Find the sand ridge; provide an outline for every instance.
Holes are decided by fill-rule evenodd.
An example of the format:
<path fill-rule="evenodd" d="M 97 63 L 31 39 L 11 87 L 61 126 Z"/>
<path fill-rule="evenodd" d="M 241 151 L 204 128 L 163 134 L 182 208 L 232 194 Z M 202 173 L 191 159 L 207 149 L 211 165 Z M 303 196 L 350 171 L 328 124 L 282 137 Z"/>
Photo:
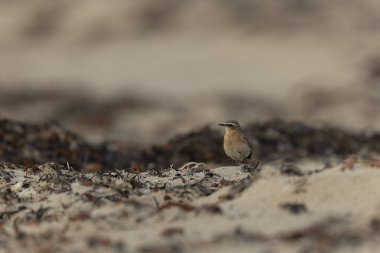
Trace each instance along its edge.
<path fill-rule="evenodd" d="M 73 252 L 85 250 L 106 250 L 112 252 L 199 252 L 206 249 L 225 252 L 236 244 L 240 245 L 241 252 L 259 252 L 263 249 L 276 250 L 279 246 L 286 251 L 311 247 L 316 251 L 320 246 L 331 252 L 345 252 L 345 247 L 351 246 L 363 253 L 378 243 L 375 236 L 378 230 L 380 202 L 377 197 L 379 193 L 380 171 L 361 160 L 352 169 L 344 170 L 344 163 L 337 162 L 331 167 L 305 176 L 290 176 L 282 173 L 277 166 L 268 164 L 263 166 L 260 173 L 252 174 L 242 171 L 240 167 L 223 167 L 211 168 L 203 164 L 191 163 L 179 168 L 168 168 L 159 174 L 155 171 L 134 174 L 123 170 L 101 174 L 81 173 L 66 167 L 50 163 L 32 168 L 19 169 L 6 165 L 2 166 L 1 196 L 8 201 L 1 201 L 1 216 L 2 222 L 0 240 L 5 243 L 1 249 L 10 252 L 27 248 L 31 252 L 39 252 L 43 249 L 48 251 Z M 324 163 L 308 161 L 295 164 L 303 171 L 303 167 L 324 168 Z"/>

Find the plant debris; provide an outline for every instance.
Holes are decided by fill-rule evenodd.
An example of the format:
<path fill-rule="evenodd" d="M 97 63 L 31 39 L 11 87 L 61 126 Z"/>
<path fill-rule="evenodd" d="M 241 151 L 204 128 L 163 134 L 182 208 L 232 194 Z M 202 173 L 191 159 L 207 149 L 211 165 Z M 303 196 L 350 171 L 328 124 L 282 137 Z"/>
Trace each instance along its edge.
<path fill-rule="evenodd" d="M 48 242 L 57 242 L 61 240 L 59 229 L 54 233 L 45 234 L 43 228 L 52 222 L 67 224 L 62 229 L 77 233 L 71 224 L 94 226 L 98 223 L 103 224 L 119 224 L 114 226 L 123 226 L 130 223 L 151 222 L 158 217 L 174 212 L 198 215 L 223 215 L 223 209 L 217 204 L 195 204 L 194 200 L 207 196 L 225 187 L 230 187 L 219 183 L 223 179 L 223 175 L 219 175 L 217 170 L 213 172 L 198 169 L 204 165 L 190 164 L 178 169 L 169 168 L 158 174 L 153 170 L 137 174 L 123 170 L 102 173 L 85 171 L 79 172 L 69 167 L 50 162 L 25 168 L 16 165 L 2 164 L 0 170 L 6 177 L 0 178 L 0 192 L 2 196 L 0 200 L 0 229 L 5 228 L 13 233 L 0 234 L 0 241 L 16 239 L 26 242 L 35 242 L 36 238 L 40 240 L 46 240 L 45 236 L 49 236 Z M 87 238 L 81 242 L 83 247 L 90 249 L 97 248 L 104 248 L 117 250 L 125 248 L 124 243 L 101 232 L 95 235 L 86 234 Z M 251 176 L 247 173 L 239 173 L 232 177 L 234 184 L 231 190 L 241 192 L 247 187 L 247 183 L 239 179 Z M 185 228 L 171 227 L 162 231 L 161 236 L 167 238 L 184 234 Z M 30 226 L 34 226 L 40 229 L 33 232 L 29 230 Z M 237 166 L 235 172 L 241 172 Z M 242 189 L 237 186 L 242 183 Z M 139 251 L 145 252 L 146 248 Z M 123 218 L 123 222 L 118 221 Z"/>
<path fill-rule="evenodd" d="M 298 122 L 289 122 L 277 119 L 264 122 L 251 123 L 243 127 L 249 142 L 255 144 L 254 147 L 259 161 L 268 162 L 278 161 L 293 162 L 301 159 L 308 158 L 317 159 L 329 157 L 335 157 L 343 159 L 355 154 L 360 154 L 364 156 L 370 156 L 380 153 L 380 133 L 374 132 L 353 132 L 344 130 L 330 126 L 311 126 Z M 221 132 L 208 127 L 204 127 L 196 131 L 174 137 L 167 144 L 159 146 L 155 146 L 148 152 L 144 155 L 148 163 L 164 165 L 172 164 L 175 166 L 181 166 L 189 161 L 202 162 L 211 162 L 219 164 L 234 164 L 225 154 L 222 147 L 223 137 Z M 294 173 L 300 175 L 299 171 Z"/>
<path fill-rule="evenodd" d="M 284 203 L 280 204 L 280 207 L 283 209 L 288 211 L 293 214 L 300 214 L 306 212 L 307 212 L 307 208 L 305 204 L 304 203 L 300 203 L 294 202 L 296 203 L 292 203 L 286 202 L 288 203 Z"/>
<path fill-rule="evenodd" d="M 40 164 L 52 161 L 62 164 L 68 164 L 73 168 L 80 170 L 88 164 L 98 164 L 97 166 L 101 166 L 114 169 L 124 167 L 128 168 L 130 165 L 130 160 L 127 154 L 122 154 L 114 150 L 113 146 L 108 144 L 92 145 L 87 142 L 81 137 L 70 131 L 66 130 L 56 123 L 37 124 L 23 123 L 7 120 L 0 120 L 0 161 L 8 163 L 23 165 L 28 168 L 33 164 Z"/>
<path fill-rule="evenodd" d="M 119 150 L 111 143 L 105 143 L 97 145 L 91 144 L 76 134 L 63 128 L 58 123 L 35 124 L 23 123 L 7 120 L 0 120 L 0 161 L 10 163 L 22 165 L 26 167 L 51 161 L 65 165 L 69 164 L 72 168 L 92 172 L 99 172 L 120 169 L 125 169 L 138 173 L 146 170 L 172 166 L 179 167 L 191 161 L 201 163 L 234 164 L 225 154 L 222 147 L 222 133 L 209 127 L 205 127 L 191 133 L 176 136 L 165 144 L 144 150 L 135 150 L 131 146 L 126 150 Z M 279 120 L 272 120 L 262 123 L 253 123 L 244 127 L 249 141 L 254 144 L 259 161 L 268 162 L 277 160 L 286 161 L 296 161 L 303 158 L 321 158 L 327 156 L 333 156 L 345 158 L 353 154 L 371 155 L 380 153 L 380 133 L 355 133 L 328 126 L 314 127 L 296 122 L 287 122 Z M 293 170 L 295 174 L 301 174 Z"/>
<path fill-rule="evenodd" d="M 289 176 L 303 176 L 303 174 L 301 170 L 296 166 L 294 164 L 290 164 L 289 163 L 281 165 L 280 170 L 281 174 Z"/>

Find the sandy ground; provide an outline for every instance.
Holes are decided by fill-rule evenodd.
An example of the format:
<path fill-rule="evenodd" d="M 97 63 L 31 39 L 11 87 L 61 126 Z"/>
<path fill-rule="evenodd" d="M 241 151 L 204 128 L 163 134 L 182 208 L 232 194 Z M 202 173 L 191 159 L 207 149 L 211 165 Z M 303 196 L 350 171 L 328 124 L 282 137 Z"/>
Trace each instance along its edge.
<path fill-rule="evenodd" d="M 138 174 L 134 174 L 120 171 L 102 175 L 78 173 L 67 167 L 49 164 L 22 170 L 3 165 L 1 171 L 2 177 L 1 186 L 3 199 L 8 198 L 8 202 L 1 202 L 1 216 L 2 222 L 0 238 L 2 252 L 20 252 L 26 249 L 30 252 L 178 252 L 230 252 L 238 247 L 239 252 L 375 252 L 379 245 L 379 182 L 380 178 L 379 163 L 335 161 L 327 168 L 324 163 L 305 161 L 295 164 L 304 175 L 300 176 L 281 173 L 277 165 L 264 165 L 260 173 L 243 172 L 240 167 L 223 167 L 211 168 L 203 164 L 190 163 L 181 168 L 170 168 L 158 174 L 154 171 Z"/>

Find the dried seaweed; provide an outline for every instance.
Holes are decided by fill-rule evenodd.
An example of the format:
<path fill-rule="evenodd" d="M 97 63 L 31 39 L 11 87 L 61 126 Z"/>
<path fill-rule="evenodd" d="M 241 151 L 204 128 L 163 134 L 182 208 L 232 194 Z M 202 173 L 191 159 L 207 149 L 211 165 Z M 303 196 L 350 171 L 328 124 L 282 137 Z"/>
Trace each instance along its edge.
<path fill-rule="evenodd" d="M 22 165 L 26 168 L 31 167 L 35 164 L 40 164 L 51 161 L 77 169 L 89 172 L 101 172 L 118 169 L 127 169 L 136 173 L 148 170 L 154 170 L 159 173 L 160 168 L 166 168 L 172 165 L 177 168 L 190 161 L 199 162 L 209 162 L 221 164 L 234 164 L 225 154 L 222 147 L 222 133 L 209 127 L 205 127 L 190 133 L 176 136 L 165 144 L 160 146 L 154 146 L 150 149 L 130 151 L 134 148 L 129 146 L 128 152 L 115 149 L 111 142 L 97 145 L 89 144 L 86 140 L 54 123 L 40 124 L 30 124 L 4 120 L 0 120 L 0 161 L 10 163 Z M 244 128 L 251 143 L 255 144 L 255 151 L 260 161 L 269 162 L 278 160 L 285 161 L 296 161 L 303 158 L 324 158 L 333 156 L 345 158 L 353 154 L 361 154 L 369 157 L 373 154 L 380 154 L 380 133 L 355 133 L 328 126 L 313 127 L 297 122 L 287 122 L 280 120 L 272 120 L 266 122 L 249 124 Z"/>
<path fill-rule="evenodd" d="M 52 161 L 62 164 L 70 164 L 73 168 L 80 169 L 85 168 L 91 164 L 98 164 L 106 168 L 114 168 L 129 167 L 130 163 L 127 155 L 113 150 L 112 146 L 108 144 L 92 145 L 87 142 L 81 137 L 70 131 L 66 130 L 56 123 L 36 124 L 24 123 L 7 120 L 0 120 L 0 161 L 10 163 L 22 165 L 25 167 L 31 167 L 31 164 L 39 164 Z"/>
<path fill-rule="evenodd" d="M 282 161 L 293 162 L 303 158 L 326 159 L 326 157 L 337 157 L 343 159 L 354 154 L 361 154 L 364 156 L 369 156 L 380 153 L 380 134 L 376 132 L 353 132 L 326 125 L 322 126 L 311 126 L 298 122 L 289 122 L 277 119 L 264 122 L 251 123 L 244 127 L 247 136 L 250 142 L 254 144 L 257 155 L 259 160 L 265 162 Z M 166 144 L 161 146 L 155 146 L 148 152 L 143 154 L 147 163 L 156 164 L 163 166 L 174 164 L 174 168 L 190 161 L 201 162 L 211 162 L 221 164 L 233 164 L 233 162 L 225 156 L 222 146 L 223 137 L 221 132 L 208 127 L 204 127 L 196 131 L 193 131 L 187 134 L 176 136 Z"/>
<path fill-rule="evenodd" d="M 303 203 L 299 203 L 295 202 L 293 203 L 288 202 L 284 203 L 281 203 L 280 206 L 283 209 L 288 211 L 293 214 L 300 214 L 306 212 L 308 210 L 305 204 Z"/>
<path fill-rule="evenodd" d="M 286 163 L 286 164 L 281 165 L 280 170 L 280 171 L 282 175 L 291 176 L 303 176 L 303 174 L 301 170 L 296 166 L 293 164 Z"/>

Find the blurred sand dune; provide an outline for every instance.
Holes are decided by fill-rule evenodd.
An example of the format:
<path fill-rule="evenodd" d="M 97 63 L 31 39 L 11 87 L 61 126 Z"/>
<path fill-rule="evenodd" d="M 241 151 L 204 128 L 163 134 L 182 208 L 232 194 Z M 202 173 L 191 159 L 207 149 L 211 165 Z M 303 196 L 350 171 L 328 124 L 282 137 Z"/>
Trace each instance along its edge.
<path fill-rule="evenodd" d="M 350 128 L 380 128 L 380 123 L 374 109 L 378 100 L 378 79 L 380 39 L 378 22 L 380 9 L 377 1 L 262 1 L 249 0 L 229 1 L 202 0 L 184 1 L 171 0 L 117 1 L 59 1 L 38 0 L 12 2 L 4 1 L 0 3 L 0 86 L 5 97 L 14 91 L 35 94 L 35 101 L 25 106 L 14 96 L 16 103 L 2 104 L 0 115 L 28 121 L 55 120 L 95 140 L 119 139 L 146 144 L 166 140 L 169 136 L 209 123 L 234 117 L 244 122 L 280 116 L 286 118 L 313 121 L 323 121 Z M 108 128 L 96 127 L 95 131 L 85 130 L 94 128 L 95 122 L 87 119 L 114 113 L 115 107 L 103 105 L 131 96 L 160 106 L 136 110 L 130 109 L 115 116 Z M 87 108 L 94 107 L 91 113 L 69 115 L 62 117 L 54 114 L 61 106 L 68 107 L 72 104 L 78 104 L 69 93 L 80 94 Z M 39 96 L 45 89 L 61 92 L 60 98 L 47 101 Z M 79 126 L 71 120 L 75 115 L 91 123 Z"/>

